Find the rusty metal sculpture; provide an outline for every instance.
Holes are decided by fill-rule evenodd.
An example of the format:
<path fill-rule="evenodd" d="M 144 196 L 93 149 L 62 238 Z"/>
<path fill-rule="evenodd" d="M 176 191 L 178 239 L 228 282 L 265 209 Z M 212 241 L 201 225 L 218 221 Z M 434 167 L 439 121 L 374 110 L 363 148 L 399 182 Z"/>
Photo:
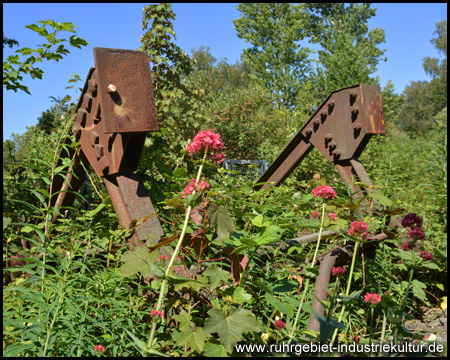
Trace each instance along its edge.
<path fill-rule="evenodd" d="M 293 138 L 258 181 L 266 183 L 257 187 L 265 189 L 270 187 L 271 183 L 278 186 L 294 171 L 315 146 L 334 165 L 341 177 L 351 188 L 355 199 L 366 192 L 351 179 L 355 176 L 359 181 L 368 185 L 374 185 L 363 166 L 357 159 L 373 135 L 386 133 L 380 88 L 372 85 L 361 84 L 332 92 L 314 113 L 308 121 Z M 324 308 L 322 304 L 326 299 L 326 292 L 330 279 L 332 267 L 343 263 L 350 259 L 354 251 L 359 251 L 353 243 L 343 246 L 339 246 L 327 254 L 321 262 L 319 270 L 320 274 L 316 280 L 312 308 L 319 314 L 324 315 Z M 371 237 L 372 242 L 365 247 L 365 252 L 375 247 L 377 243 L 389 237 L 385 232 Z M 287 241 L 303 244 L 317 240 L 319 234 L 312 234 Z M 311 315 L 308 326 L 310 330 L 319 331 L 319 321 Z M 393 218 L 390 225 L 397 226 L 402 226 Z M 326 235 L 332 235 L 336 232 L 328 231 Z"/>
<path fill-rule="evenodd" d="M 136 228 L 129 242 L 134 246 L 149 239 L 156 240 L 164 235 L 153 206 L 141 179 L 133 173 L 137 168 L 144 145 L 146 132 L 158 130 L 158 125 L 148 56 L 146 52 L 104 48 L 94 48 L 95 67 L 90 69 L 76 110 L 76 119 L 72 130 L 80 144 L 80 148 L 67 153 L 63 149 L 58 165 L 63 164 L 63 158 L 69 156 L 72 162 L 72 169 L 67 175 L 67 180 L 60 176 L 56 176 L 52 184 L 53 194 L 60 190 L 57 196 L 52 196 L 52 204 L 57 209 L 72 204 L 75 197 L 74 193 L 78 190 L 84 178 L 85 168 L 90 164 L 98 176 L 102 177 L 122 227 L 130 228 L 135 221 L 142 220 Z M 57 222 L 57 212 L 54 212 L 51 222 Z M 69 137 L 66 143 L 71 143 Z"/>
<path fill-rule="evenodd" d="M 351 186 L 351 176 L 356 175 L 362 183 L 373 185 L 363 166 L 357 159 L 373 135 L 386 134 L 380 89 L 376 86 L 361 84 L 355 86 L 339 90 L 330 94 L 314 113 L 309 120 L 294 137 L 257 182 L 273 182 L 276 186 L 281 184 L 315 147 L 329 160 L 333 163 L 343 180 Z M 359 186 L 352 184 L 354 192 L 361 190 Z M 267 183 L 261 188 L 267 188 L 271 185 Z"/>

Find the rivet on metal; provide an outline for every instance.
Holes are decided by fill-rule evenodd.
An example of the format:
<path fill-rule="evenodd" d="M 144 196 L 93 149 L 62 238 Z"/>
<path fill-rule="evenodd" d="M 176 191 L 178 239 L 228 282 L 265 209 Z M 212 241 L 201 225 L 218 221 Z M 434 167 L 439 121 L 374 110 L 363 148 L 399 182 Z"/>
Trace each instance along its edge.
<path fill-rule="evenodd" d="M 105 174 L 107 174 L 109 170 L 109 164 L 107 159 L 104 155 L 99 161 L 99 164 L 101 168 L 101 171 Z"/>
<path fill-rule="evenodd" d="M 88 94 L 84 94 L 84 106 L 89 113 L 91 110 L 92 104 L 92 100 L 93 100 L 92 96 Z"/>
<path fill-rule="evenodd" d="M 308 136 L 312 134 L 313 130 L 313 129 L 309 127 L 307 128 L 306 129 L 306 133 Z"/>
<path fill-rule="evenodd" d="M 101 145 L 97 144 L 96 146 L 95 144 L 95 150 L 97 159 L 98 159 L 104 156 L 104 147 Z"/>
<path fill-rule="evenodd" d="M 354 122 L 358 116 L 359 112 L 359 108 L 355 108 L 351 109 L 351 114 L 352 122 Z"/>
<path fill-rule="evenodd" d="M 88 81 L 88 91 L 92 93 L 96 92 L 97 88 L 97 83 L 95 79 L 92 79 Z"/>
<path fill-rule="evenodd" d="M 341 154 L 340 150 L 337 149 L 333 151 L 332 154 L 333 155 L 337 157 L 339 157 Z"/>
<path fill-rule="evenodd" d="M 357 131 L 361 130 L 362 126 L 360 123 L 355 123 L 353 127 L 354 132 L 355 131 Z"/>
<path fill-rule="evenodd" d="M 350 99 L 350 105 L 353 105 L 357 98 L 357 93 L 356 91 L 352 91 L 352 93 L 351 91 L 349 95 Z"/>
<path fill-rule="evenodd" d="M 85 109 L 79 108 L 81 109 L 78 109 L 76 118 L 76 122 L 82 126 L 84 128 L 86 126 L 86 122 L 87 112 Z"/>
<path fill-rule="evenodd" d="M 331 141 L 329 144 L 329 148 L 332 149 L 336 148 L 336 142 L 335 141 Z"/>
<path fill-rule="evenodd" d="M 328 110 L 329 108 L 328 112 L 331 113 L 335 106 L 335 102 L 336 101 L 332 100 L 328 103 Z"/>
<path fill-rule="evenodd" d="M 314 122 L 314 126 L 318 127 L 320 124 L 321 123 L 319 119 L 315 119 Z"/>
<path fill-rule="evenodd" d="M 325 136 L 325 141 L 330 141 L 332 139 L 332 135 L 329 133 L 328 132 Z"/>
<path fill-rule="evenodd" d="M 99 143 L 99 135 L 94 131 L 92 131 L 91 134 L 91 140 L 92 146 L 93 146 Z"/>
<path fill-rule="evenodd" d="M 116 86 L 112 84 L 109 84 L 107 88 L 107 92 L 110 93 L 115 93 L 117 90 Z"/>

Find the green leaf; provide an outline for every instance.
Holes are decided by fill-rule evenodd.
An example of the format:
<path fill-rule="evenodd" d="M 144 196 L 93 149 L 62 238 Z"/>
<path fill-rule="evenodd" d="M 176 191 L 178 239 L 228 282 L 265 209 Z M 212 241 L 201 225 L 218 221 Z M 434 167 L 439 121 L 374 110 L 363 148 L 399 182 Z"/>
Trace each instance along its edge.
<path fill-rule="evenodd" d="M 224 357 L 229 357 L 228 353 L 227 352 L 217 339 L 210 339 L 204 346 L 204 355 L 207 357 L 213 358 Z"/>
<path fill-rule="evenodd" d="M 177 178 L 181 178 L 189 176 L 185 168 L 177 168 L 173 173 L 173 177 Z"/>
<path fill-rule="evenodd" d="M 147 247 L 143 246 L 138 246 L 140 247 L 135 248 L 135 251 L 127 251 L 123 256 L 122 260 L 124 263 L 120 268 L 121 277 L 125 277 L 133 275 L 139 272 L 145 277 L 150 275 L 153 272 L 154 275 L 160 278 L 165 276 L 164 270 L 154 265 L 158 256 L 157 252 L 149 253 Z"/>
<path fill-rule="evenodd" d="M 348 304 L 352 302 L 355 302 L 361 295 L 363 291 L 364 290 L 358 290 L 347 296 L 341 295 L 336 295 L 336 299 L 340 299 L 342 300 L 344 304 Z"/>
<path fill-rule="evenodd" d="M 275 225 L 270 225 L 265 228 L 265 230 L 262 235 L 258 238 L 254 237 L 257 242 L 259 246 L 262 246 L 277 242 L 281 239 L 281 235 L 284 231 L 285 230 Z"/>
<path fill-rule="evenodd" d="M 314 309 L 313 311 L 312 309 L 313 315 L 319 322 L 320 326 L 320 332 L 319 339 L 320 343 L 325 344 L 329 336 L 333 333 L 336 328 L 345 329 L 345 324 L 341 323 L 334 319 L 330 319 L 330 321 L 327 321 L 326 317 L 317 313 Z"/>
<path fill-rule="evenodd" d="M 211 316 L 206 321 L 203 329 L 205 334 L 214 333 L 218 333 L 221 342 L 228 353 L 232 353 L 236 344 L 242 337 L 242 333 L 252 331 L 260 332 L 260 328 L 253 313 L 247 309 L 231 309 L 228 314 L 224 310 L 212 309 L 207 313 Z"/>
<path fill-rule="evenodd" d="M 252 295 L 248 294 L 245 290 L 245 289 L 241 287 L 236 287 L 238 288 L 235 288 L 232 296 L 234 301 L 239 304 L 243 304 L 245 302 L 250 303 L 252 299 Z"/>
<path fill-rule="evenodd" d="M 210 278 L 210 287 L 211 289 L 215 289 L 219 286 L 222 281 L 225 283 L 230 279 L 231 279 L 231 273 L 218 267 L 208 267 L 202 275 L 206 276 Z"/>
<path fill-rule="evenodd" d="M 229 209 L 223 206 L 218 206 L 215 202 L 209 205 L 207 213 L 210 223 L 211 227 L 215 228 L 217 236 L 216 240 L 218 243 L 223 245 L 225 239 L 229 238 L 229 235 L 235 231 L 234 221 L 228 214 Z"/>
<path fill-rule="evenodd" d="M 259 279 L 255 281 L 255 284 L 262 290 L 268 293 L 272 292 L 271 291 L 269 288 L 262 280 Z"/>
<path fill-rule="evenodd" d="M 379 193 L 372 193 L 371 195 L 374 199 L 378 200 L 379 203 L 384 206 L 388 207 L 392 206 L 392 201 L 383 195 L 382 195 Z"/>
<path fill-rule="evenodd" d="M 267 293 L 264 295 L 268 303 L 273 306 L 273 307 L 279 311 L 284 314 L 288 314 L 288 310 L 283 303 L 269 293 Z"/>
<path fill-rule="evenodd" d="M 197 327 L 194 332 L 192 329 L 185 329 L 185 331 L 181 331 L 178 338 L 178 345 L 186 346 L 186 344 L 193 350 L 199 353 L 203 352 L 204 345 L 208 338 L 201 327 Z"/>

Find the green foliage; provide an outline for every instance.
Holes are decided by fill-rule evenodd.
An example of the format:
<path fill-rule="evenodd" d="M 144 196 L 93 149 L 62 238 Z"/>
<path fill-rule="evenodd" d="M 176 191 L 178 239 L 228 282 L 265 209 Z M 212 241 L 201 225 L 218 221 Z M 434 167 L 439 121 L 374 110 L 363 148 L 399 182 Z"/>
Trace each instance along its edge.
<path fill-rule="evenodd" d="M 8 90 L 12 90 L 16 92 L 20 90 L 24 91 L 30 95 L 29 88 L 22 84 L 23 76 L 29 74 L 33 79 L 37 78 L 42 80 L 43 71 L 34 65 L 38 62 L 42 62 L 44 58 L 47 61 L 53 60 L 58 61 L 71 52 L 62 44 L 67 41 L 69 45 L 80 49 L 89 43 L 73 34 L 69 40 L 55 37 L 59 32 L 64 31 L 75 33 L 74 29 L 76 26 L 71 23 L 66 22 L 62 23 L 58 23 L 52 20 L 38 21 L 38 23 L 44 24 L 40 27 L 34 23 L 25 27 L 34 31 L 39 35 L 45 37 L 48 43 L 39 45 L 37 49 L 32 49 L 28 47 L 16 50 L 17 55 L 9 55 L 3 65 L 3 86 Z M 47 25 L 55 31 L 49 32 L 46 28 Z M 25 60 L 21 60 L 21 56 L 28 56 Z"/>
<path fill-rule="evenodd" d="M 385 40 L 384 29 L 376 28 L 369 31 L 367 23 L 376 13 L 376 9 L 372 9 L 370 4 L 352 4 L 348 5 L 341 3 L 314 3 L 308 5 L 308 11 L 311 16 L 309 26 L 312 43 L 320 44 L 322 49 L 318 51 L 318 61 L 317 74 L 314 80 L 316 85 L 318 99 L 325 98 L 331 91 L 361 83 L 372 84 L 377 84 L 378 80 L 370 77 L 376 72 L 379 61 L 384 60 L 383 55 L 386 50 L 378 48 Z"/>
<path fill-rule="evenodd" d="M 308 57 L 312 51 L 308 48 L 299 46 L 299 41 L 303 40 L 307 35 L 304 29 L 308 27 L 308 19 L 304 11 L 304 5 L 297 5 L 286 3 L 242 3 L 236 7 L 242 14 L 240 18 L 233 21 L 238 37 L 248 42 L 252 45 L 249 49 L 244 49 L 242 56 L 251 65 L 253 72 L 252 77 L 253 81 L 263 86 L 271 92 L 278 108 L 292 108 L 295 104 L 297 96 L 302 89 L 302 84 L 310 71 L 312 61 Z"/>

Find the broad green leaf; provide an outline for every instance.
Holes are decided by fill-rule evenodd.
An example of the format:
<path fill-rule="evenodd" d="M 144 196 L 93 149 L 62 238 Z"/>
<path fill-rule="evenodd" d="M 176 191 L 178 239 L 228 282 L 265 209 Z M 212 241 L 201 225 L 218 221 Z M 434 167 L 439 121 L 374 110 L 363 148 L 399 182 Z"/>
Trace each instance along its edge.
<path fill-rule="evenodd" d="M 232 353 L 237 342 L 242 339 L 242 333 L 252 331 L 260 332 L 260 328 L 253 313 L 248 310 L 239 308 L 237 309 L 231 309 L 228 314 L 224 310 L 212 309 L 207 313 L 211 316 L 206 321 L 203 329 L 205 334 L 214 333 L 218 333 L 221 342 L 228 353 Z"/>
<path fill-rule="evenodd" d="M 138 246 L 140 247 L 135 248 L 135 251 L 126 251 L 122 259 L 124 263 L 120 268 L 121 277 L 125 277 L 133 275 L 139 272 L 145 277 L 149 275 L 153 272 L 154 275 L 158 277 L 164 277 L 165 274 L 163 270 L 155 265 L 154 264 L 158 256 L 157 252 L 149 253 L 147 247 L 143 246 Z"/>
<path fill-rule="evenodd" d="M 237 303 L 241 304 L 245 302 L 250 303 L 252 299 L 252 295 L 247 293 L 244 288 L 240 287 L 236 287 L 234 291 L 232 296 L 234 301 Z"/>
<path fill-rule="evenodd" d="M 178 345 L 182 345 L 183 347 L 187 344 L 191 349 L 198 352 L 202 354 L 205 343 L 208 339 L 208 338 L 201 327 L 197 327 L 194 332 L 192 329 L 186 329 L 179 334 L 178 341 Z"/>
<path fill-rule="evenodd" d="M 215 358 L 222 357 L 229 357 L 228 353 L 227 352 L 221 344 L 215 339 L 210 339 L 204 346 L 204 355 L 211 358 L 211 357 Z M 214 342 L 216 341 L 217 343 Z"/>
<path fill-rule="evenodd" d="M 188 328 L 192 329 L 192 328 L 194 325 L 195 324 L 191 321 L 193 317 L 184 310 L 183 310 L 178 314 L 171 317 L 176 321 L 180 323 L 179 328 L 182 332 L 183 330 L 183 328 Z"/>
<path fill-rule="evenodd" d="M 210 287 L 211 289 L 215 289 L 219 286 L 222 281 L 225 283 L 230 279 L 231 279 L 231 273 L 218 267 L 208 267 L 202 275 L 206 276 L 210 278 Z"/>
<path fill-rule="evenodd" d="M 255 284 L 262 290 L 268 293 L 272 292 L 271 291 L 270 288 L 261 280 L 259 279 L 255 281 Z"/>
<path fill-rule="evenodd" d="M 281 239 L 281 235 L 284 231 L 285 230 L 275 225 L 270 225 L 265 228 L 265 229 L 263 233 L 259 238 L 254 237 L 260 247 L 261 246 L 262 246 L 277 242 Z"/>
<path fill-rule="evenodd" d="M 381 205 L 389 207 L 392 206 L 392 201 L 383 195 L 382 195 L 379 193 L 372 193 L 371 195 L 374 199 L 378 200 L 378 201 Z"/>
<path fill-rule="evenodd" d="M 345 324 L 341 323 L 334 319 L 327 321 L 326 317 L 317 313 L 316 311 L 312 310 L 313 312 L 314 317 L 319 321 L 320 327 L 320 333 L 319 337 L 320 343 L 325 344 L 329 336 L 333 333 L 336 328 L 345 329 Z"/>
<path fill-rule="evenodd" d="M 230 234 L 234 232 L 235 228 L 233 219 L 228 215 L 228 208 L 222 206 L 218 206 L 215 202 L 209 205 L 207 213 L 210 223 L 211 227 L 216 228 L 217 237 L 216 241 L 220 244 L 224 244 L 224 240 L 228 238 Z"/>

